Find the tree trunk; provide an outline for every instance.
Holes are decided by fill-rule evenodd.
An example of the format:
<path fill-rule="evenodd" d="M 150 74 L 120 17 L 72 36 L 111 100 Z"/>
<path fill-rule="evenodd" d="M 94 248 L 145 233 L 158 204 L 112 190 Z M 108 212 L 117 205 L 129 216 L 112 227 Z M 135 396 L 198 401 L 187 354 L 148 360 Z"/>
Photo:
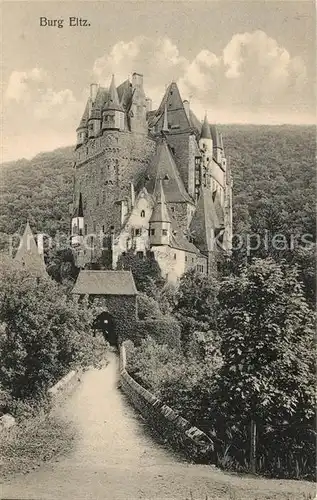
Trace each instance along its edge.
<path fill-rule="evenodd" d="M 256 473 L 256 439 L 257 429 L 255 420 L 251 419 L 250 436 L 250 465 L 251 471 L 252 473 Z"/>

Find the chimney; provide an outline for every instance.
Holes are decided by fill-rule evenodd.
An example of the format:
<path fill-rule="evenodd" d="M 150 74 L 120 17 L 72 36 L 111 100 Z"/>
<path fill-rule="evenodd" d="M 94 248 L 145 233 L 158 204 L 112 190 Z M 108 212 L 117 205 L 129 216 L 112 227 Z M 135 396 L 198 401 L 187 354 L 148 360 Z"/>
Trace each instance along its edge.
<path fill-rule="evenodd" d="M 138 86 L 142 88 L 143 86 L 143 75 L 135 72 L 135 73 L 132 74 L 132 84 L 133 88 L 137 87 Z"/>
<path fill-rule="evenodd" d="M 190 119 L 190 104 L 188 100 L 184 100 L 183 103 L 186 114 L 188 119 Z"/>
<path fill-rule="evenodd" d="M 135 201 L 135 195 L 134 184 L 132 183 L 130 183 L 130 195 L 131 203 L 131 207 L 134 207 Z"/>
<path fill-rule="evenodd" d="M 152 111 L 152 100 L 150 98 L 146 98 L 146 110 L 147 112 Z"/>
<path fill-rule="evenodd" d="M 98 84 L 94 83 L 90 84 L 90 96 L 92 103 L 95 101 L 98 89 Z"/>

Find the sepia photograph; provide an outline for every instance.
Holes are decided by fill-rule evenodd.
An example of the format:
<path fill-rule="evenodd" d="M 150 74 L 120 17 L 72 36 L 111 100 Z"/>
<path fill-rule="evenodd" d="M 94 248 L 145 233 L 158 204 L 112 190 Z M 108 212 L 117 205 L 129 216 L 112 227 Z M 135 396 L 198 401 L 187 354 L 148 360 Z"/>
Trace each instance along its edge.
<path fill-rule="evenodd" d="M 316 3 L 310 0 L 3 0 L 1 6 L 0 267 L 0 500 L 317 500 L 316 477 L 316 112 Z"/>

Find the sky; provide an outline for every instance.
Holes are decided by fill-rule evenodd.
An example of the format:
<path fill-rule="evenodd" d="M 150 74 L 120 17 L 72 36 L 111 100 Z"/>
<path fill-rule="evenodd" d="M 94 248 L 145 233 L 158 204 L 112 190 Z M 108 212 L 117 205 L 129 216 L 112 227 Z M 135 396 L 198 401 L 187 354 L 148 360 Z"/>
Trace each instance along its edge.
<path fill-rule="evenodd" d="M 107 87 L 114 73 L 117 86 L 135 71 L 143 74 L 146 95 L 153 100 L 154 107 L 158 105 L 167 85 L 173 80 L 177 82 L 183 99 L 189 99 L 191 107 L 200 120 L 207 111 L 210 123 L 299 124 L 316 123 L 315 86 L 316 82 L 315 39 L 315 5 L 313 1 L 266 0 L 154 1 L 70 1 L 66 2 L 30 1 L 6 1 L 2 3 L 2 116 L 1 161 L 8 161 L 24 157 L 29 158 L 40 152 L 75 144 L 76 132 L 89 92 L 90 83 L 95 82 Z M 51 26 L 40 26 L 40 17 L 52 20 L 64 20 L 62 28 Z M 69 26 L 69 17 L 86 19 L 89 26 Z"/>

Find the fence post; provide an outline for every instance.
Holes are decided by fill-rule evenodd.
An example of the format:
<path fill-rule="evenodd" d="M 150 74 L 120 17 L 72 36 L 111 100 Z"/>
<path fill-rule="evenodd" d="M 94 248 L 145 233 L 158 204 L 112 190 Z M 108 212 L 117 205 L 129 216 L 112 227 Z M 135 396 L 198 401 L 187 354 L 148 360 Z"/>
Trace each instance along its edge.
<path fill-rule="evenodd" d="M 255 420 L 251 419 L 251 424 L 250 431 L 251 429 L 250 436 L 250 463 L 251 471 L 252 473 L 256 473 L 256 439 L 257 429 Z"/>

